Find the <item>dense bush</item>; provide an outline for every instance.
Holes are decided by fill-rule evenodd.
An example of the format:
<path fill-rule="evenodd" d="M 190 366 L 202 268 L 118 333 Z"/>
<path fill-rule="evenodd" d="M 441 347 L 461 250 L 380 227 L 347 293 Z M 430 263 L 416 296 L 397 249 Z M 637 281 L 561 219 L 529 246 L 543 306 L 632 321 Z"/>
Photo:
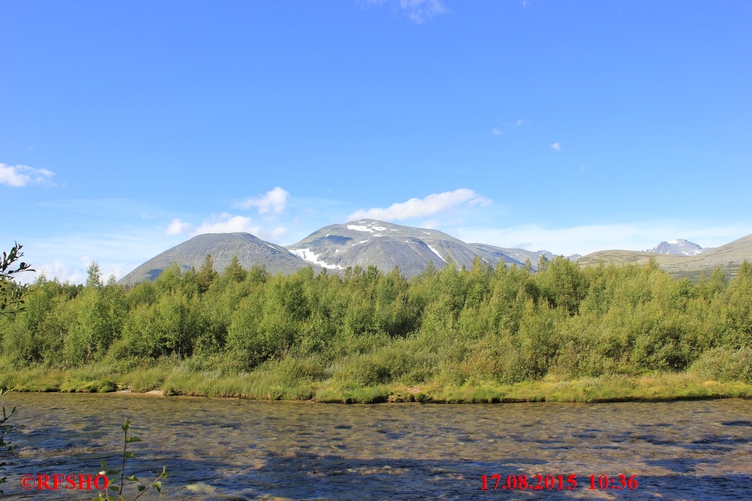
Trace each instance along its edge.
<path fill-rule="evenodd" d="M 654 371 L 696 371 L 711 378 L 749 380 L 752 345 L 752 271 L 745 263 L 736 279 L 727 281 L 719 270 L 697 284 L 674 280 L 654 265 L 597 266 L 583 269 L 565 257 L 541 264 L 537 275 L 528 268 L 491 267 L 478 258 L 470 270 L 450 265 L 441 270 L 432 267 L 408 281 L 397 269 L 382 274 L 375 267 L 347 269 L 342 276 L 305 269 L 289 276 L 271 276 L 261 267 L 245 270 L 236 263 L 218 275 L 208 259 L 200 271 L 182 273 L 176 265 L 169 268 L 154 282 L 125 288 L 91 278 L 84 288 L 42 279 L 30 286 L 25 309 L 13 317 L 0 318 L 0 357 L 14 367 L 68 368 L 125 361 L 131 364 L 177 359 L 207 370 L 236 371 L 268 370 L 302 380 L 325 380 L 372 385 L 399 382 L 410 385 L 431 381 L 456 385 L 480 381 L 512 383 L 553 375 L 568 378 L 642 374 Z"/>
<path fill-rule="evenodd" d="M 735 350 L 725 347 L 719 347 L 703 353 L 695 363 L 691 366 L 691 371 L 701 375 L 705 378 L 710 380 L 725 381 L 739 381 L 747 383 L 752 383 L 752 349 L 746 347 Z"/>

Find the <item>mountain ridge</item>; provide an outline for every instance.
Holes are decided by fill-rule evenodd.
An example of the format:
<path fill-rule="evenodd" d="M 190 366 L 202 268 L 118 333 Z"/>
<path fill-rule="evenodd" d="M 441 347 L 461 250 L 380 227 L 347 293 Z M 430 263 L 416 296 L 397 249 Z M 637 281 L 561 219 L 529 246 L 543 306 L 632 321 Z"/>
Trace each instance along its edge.
<path fill-rule="evenodd" d="M 176 261 L 183 271 L 200 268 L 207 254 L 212 255 L 216 270 L 223 271 L 235 255 L 244 268 L 263 264 L 271 274 L 288 274 L 310 265 L 317 273 L 325 268 L 339 274 L 347 268 L 375 266 L 385 272 L 397 266 L 402 274 L 409 277 L 419 274 L 431 264 L 438 269 L 444 268 L 450 258 L 455 265 L 470 268 L 477 256 L 494 267 L 503 262 L 508 266 L 525 266 L 528 260 L 534 272 L 542 256 L 551 261 L 558 255 L 546 250 L 532 251 L 515 248 L 506 248 L 480 243 L 467 243 L 438 230 L 406 226 L 370 219 L 361 219 L 343 224 L 329 225 L 313 232 L 298 242 L 284 247 L 258 238 L 248 233 L 219 233 L 198 235 L 165 251 L 144 263 L 123 277 L 118 283 L 129 284 L 155 279 L 167 267 Z M 663 242 L 649 251 L 603 250 L 583 256 L 575 255 L 568 257 L 584 266 L 596 265 L 600 262 L 646 264 L 652 259 L 667 272 L 677 278 L 685 277 L 695 280 L 719 266 L 725 274 L 733 276 L 745 259 L 752 262 L 752 234 L 719 247 L 704 249 L 694 254 L 680 254 L 701 248 L 696 244 L 681 239 Z"/>
<path fill-rule="evenodd" d="M 693 256 L 669 254 L 658 254 L 642 251 L 609 250 L 599 251 L 584 256 L 577 261 L 582 265 L 595 265 L 601 262 L 618 264 L 623 263 L 646 264 L 652 259 L 663 269 L 675 278 L 688 278 L 694 281 L 699 280 L 702 275 L 707 275 L 717 267 L 728 276 L 734 277 L 744 261 L 752 261 L 752 234 L 750 234 L 718 247 L 705 249 L 700 253 Z"/>

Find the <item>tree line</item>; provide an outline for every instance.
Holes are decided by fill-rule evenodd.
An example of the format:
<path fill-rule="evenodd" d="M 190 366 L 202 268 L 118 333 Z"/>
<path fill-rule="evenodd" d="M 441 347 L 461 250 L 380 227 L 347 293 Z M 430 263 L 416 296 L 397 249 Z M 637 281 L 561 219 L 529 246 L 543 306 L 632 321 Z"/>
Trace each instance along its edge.
<path fill-rule="evenodd" d="M 564 257 L 540 262 L 537 274 L 528 267 L 491 266 L 478 258 L 470 269 L 458 268 L 450 260 L 442 271 L 432 266 L 408 281 L 397 268 L 385 273 L 373 267 L 348 268 L 342 275 L 303 269 L 292 275 L 271 275 L 262 267 L 243 268 L 237 260 L 218 274 L 209 255 L 201 269 L 184 272 L 174 263 L 154 281 L 126 287 L 101 280 L 97 266 L 90 267 L 86 285 L 74 285 L 40 277 L 26 289 L 24 309 L 0 319 L 0 360 L 9 367 L 42 367 L 65 370 L 95 364 L 113 364 L 119 367 L 143 366 L 165 359 L 190 360 L 197 370 L 211 369 L 229 373 L 251 372 L 270 364 L 286 364 L 295 378 L 317 381 L 333 380 L 368 385 L 398 382 L 413 384 L 430 381 L 458 385 L 474 381 L 511 383 L 553 376 L 563 378 L 594 377 L 612 374 L 639 375 L 654 371 L 702 370 L 715 378 L 752 381 L 752 270 L 746 261 L 735 278 L 728 280 L 719 269 L 697 283 L 673 279 L 652 262 L 647 265 L 602 265 L 583 268 Z"/>

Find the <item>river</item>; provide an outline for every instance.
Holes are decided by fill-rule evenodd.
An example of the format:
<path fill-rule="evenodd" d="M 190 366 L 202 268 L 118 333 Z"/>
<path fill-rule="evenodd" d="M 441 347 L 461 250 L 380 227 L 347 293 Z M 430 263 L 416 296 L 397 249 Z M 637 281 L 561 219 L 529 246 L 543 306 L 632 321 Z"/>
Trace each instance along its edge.
<path fill-rule="evenodd" d="M 739 399 L 653 403 L 570 404 L 550 403 L 450 405 L 425 404 L 329 405 L 325 404 L 112 394 L 11 393 L 0 399 L 1 405 L 19 409 L 9 422 L 14 426 L 6 438 L 19 446 L 6 470 L 7 483 L 1 486 L 7 499 L 62 500 L 93 499 L 97 491 L 21 489 L 23 475 L 41 476 L 97 474 L 101 460 L 118 465 L 122 452 L 122 423 L 126 417 L 133 420 L 132 434 L 144 440 L 128 446 L 137 455 L 126 466 L 126 473 L 150 480 L 166 465 L 169 473 L 161 496 L 151 491 L 139 499 L 232 500 L 259 499 L 322 500 L 381 500 L 648 499 L 699 500 L 752 499 L 752 401 Z M 521 490 L 522 475 L 528 475 L 530 490 Z M 485 475 L 487 490 L 482 490 Z"/>

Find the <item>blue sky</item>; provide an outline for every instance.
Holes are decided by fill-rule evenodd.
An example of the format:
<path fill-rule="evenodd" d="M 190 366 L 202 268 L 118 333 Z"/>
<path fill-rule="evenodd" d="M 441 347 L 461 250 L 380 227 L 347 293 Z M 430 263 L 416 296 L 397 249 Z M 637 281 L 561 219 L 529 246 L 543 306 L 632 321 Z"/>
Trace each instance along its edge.
<path fill-rule="evenodd" d="M 0 245 L 24 244 L 27 260 L 50 278 L 84 282 L 86 265 L 96 259 L 104 274 L 120 277 L 144 261 L 200 232 L 246 231 L 285 246 L 324 226 L 364 217 L 439 229 L 466 241 L 571 254 L 614 248 L 642 250 L 669 239 L 686 238 L 708 248 L 752 233 L 752 6 L 749 1 L 370 0 L 50 2 L 0 0 L 0 209 L 3 215 Z"/>

